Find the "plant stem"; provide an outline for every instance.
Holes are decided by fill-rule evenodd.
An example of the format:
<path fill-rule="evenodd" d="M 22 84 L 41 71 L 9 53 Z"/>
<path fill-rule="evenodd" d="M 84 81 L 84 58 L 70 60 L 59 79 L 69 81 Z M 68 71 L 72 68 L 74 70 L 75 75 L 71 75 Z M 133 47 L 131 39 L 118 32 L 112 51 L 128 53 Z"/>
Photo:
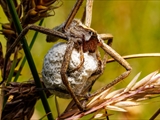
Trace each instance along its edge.
<path fill-rule="evenodd" d="M 26 58 L 27 60 L 31 71 L 34 79 L 35 81 L 35 83 L 38 88 L 42 88 L 42 83 L 41 85 L 40 79 L 38 75 L 38 73 L 35 66 L 33 59 L 28 46 L 26 39 L 23 37 L 21 41 L 25 55 L 26 55 Z M 13 21 L 14 24 L 18 33 L 19 34 L 20 34 L 22 30 L 22 25 L 21 27 L 20 21 L 17 14 L 13 1 L 14 0 L 7 0 L 8 7 L 10 11 Z M 46 114 L 50 112 L 51 112 L 47 99 L 47 98 L 44 91 L 39 91 L 39 94 L 43 104 L 43 106 L 45 110 Z M 53 114 L 50 114 L 47 116 L 49 120 L 53 120 L 54 119 L 52 115 Z"/>
<path fill-rule="evenodd" d="M 13 81 L 16 82 L 24 66 L 26 61 L 26 57 L 24 57 L 19 68 L 19 70 L 18 70 L 16 75 Z M 38 31 L 36 31 L 33 37 L 29 46 L 30 51 L 31 50 L 36 39 L 38 34 Z M 45 19 L 42 19 L 39 24 L 39 26 L 41 26 L 44 20 Z"/>

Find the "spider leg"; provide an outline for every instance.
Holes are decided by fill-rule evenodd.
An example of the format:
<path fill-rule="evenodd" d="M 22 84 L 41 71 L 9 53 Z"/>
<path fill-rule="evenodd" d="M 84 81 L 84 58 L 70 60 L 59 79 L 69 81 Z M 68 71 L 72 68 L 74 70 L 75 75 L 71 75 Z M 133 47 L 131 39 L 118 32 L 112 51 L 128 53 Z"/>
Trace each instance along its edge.
<path fill-rule="evenodd" d="M 52 29 L 60 32 L 64 32 L 64 30 L 66 30 L 73 20 L 75 16 L 83 2 L 83 0 L 77 0 L 77 1 L 74 6 L 70 13 L 70 14 L 64 24 L 61 25 L 54 28 Z M 47 35 L 47 40 L 46 38 L 47 42 L 51 42 L 59 39 L 57 38 L 59 37 L 56 37 L 51 35 Z"/>
<path fill-rule="evenodd" d="M 95 82 L 102 74 L 104 69 L 103 64 L 103 60 L 102 62 L 101 57 L 99 52 L 97 49 L 96 54 L 96 55 L 98 62 L 99 66 L 98 64 L 99 68 L 88 78 L 87 83 L 83 89 L 82 93 L 80 94 L 84 96 L 85 92 L 86 93 L 91 91 L 92 87 Z M 85 97 L 89 98 L 87 96 L 89 95 L 87 95 Z"/>
<path fill-rule="evenodd" d="M 5 80 L 5 71 L 7 66 L 7 62 L 12 52 L 12 51 L 17 45 L 23 37 L 23 35 L 24 37 L 26 33 L 30 30 L 34 30 L 42 33 L 47 34 L 54 36 L 56 36 L 63 39 L 67 39 L 67 38 L 63 33 L 53 30 L 39 26 L 34 25 L 30 25 L 26 27 L 25 27 L 14 42 L 11 46 L 6 53 L 4 61 L 4 65 L 3 69 L 4 69 L 3 75 L 3 79 L 0 83 L 0 86 Z"/>
<path fill-rule="evenodd" d="M 61 68 L 61 72 L 60 72 L 63 84 L 65 85 L 68 91 L 73 99 L 77 105 L 77 106 L 82 112 L 84 110 L 82 106 L 77 97 L 73 91 L 68 80 L 67 75 L 68 66 L 70 61 L 72 51 L 74 47 L 74 41 L 73 40 L 69 40 L 68 43 L 64 56 Z"/>
<path fill-rule="evenodd" d="M 100 38 L 105 41 L 106 40 L 108 40 L 107 45 L 109 45 L 111 48 L 113 40 L 113 35 L 111 34 L 99 34 Z M 108 58 L 108 53 L 106 51 L 105 53 L 102 63 L 103 61 L 103 72 L 106 65 Z"/>
<path fill-rule="evenodd" d="M 39 26 L 34 25 L 30 25 L 26 27 L 25 27 L 19 35 L 15 41 L 8 50 L 6 54 L 6 57 L 8 57 L 11 52 L 16 46 L 20 41 L 23 36 L 25 36 L 26 33 L 30 30 L 34 30 L 42 33 L 47 34 L 58 37 L 63 39 L 67 39 L 66 35 L 60 32 L 46 28 Z"/>
<path fill-rule="evenodd" d="M 77 0 L 77 1 L 72 10 L 66 21 L 64 25 L 64 30 L 67 29 L 67 28 L 70 24 L 74 18 L 76 14 L 83 2 L 83 0 Z"/>
<path fill-rule="evenodd" d="M 97 49 L 96 54 L 96 56 L 99 63 L 98 62 L 99 66 L 98 64 L 99 67 L 98 70 L 94 73 L 92 75 L 88 80 L 89 83 L 91 83 L 86 85 L 88 86 L 85 86 L 85 88 L 82 93 L 82 94 L 87 92 L 91 91 L 93 85 L 97 79 L 101 76 L 104 71 L 108 58 L 108 54 L 106 51 L 103 57 L 103 59 L 101 59 L 101 56 L 99 51 Z M 113 40 L 113 36 L 110 34 L 100 34 L 100 38 L 104 40 L 108 40 L 107 45 L 111 46 Z"/>
<path fill-rule="evenodd" d="M 73 72 L 77 70 L 81 67 L 84 62 L 84 59 L 83 48 L 81 44 L 80 48 L 80 52 L 79 50 L 80 54 L 80 62 L 78 66 L 74 69 L 68 72 Z"/>
<path fill-rule="evenodd" d="M 114 80 L 110 83 L 108 84 L 104 87 L 92 95 L 93 96 L 109 88 L 113 86 L 119 82 L 127 77 L 130 73 L 132 69 L 132 68 L 127 61 L 123 58 L 121 58 L 123 57 L 119 55 L 116 51 L 106 44 L 105 44 L 103 40 L 101 38 L 101 45 L 100 45 L 102 49 L 106 52 L 113 58 L 121 65 L 128 71 L 126 71 L 124 72 Z"/>
<path fill-rule="evenodd" d="M 105 41 L 106 40 L 108 40 L 107 45 L 111 46 L 113 41 L 113 35 L 111 34 L 97 34 L 99 35 L 101 39 Z"/>

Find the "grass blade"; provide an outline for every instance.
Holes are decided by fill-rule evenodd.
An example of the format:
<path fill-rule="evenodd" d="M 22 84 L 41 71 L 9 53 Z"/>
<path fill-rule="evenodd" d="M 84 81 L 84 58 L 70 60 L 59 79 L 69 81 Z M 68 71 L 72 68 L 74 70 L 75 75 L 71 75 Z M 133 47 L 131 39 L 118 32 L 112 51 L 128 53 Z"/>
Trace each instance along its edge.
<path fill-rule="evenodd" d="M 27 43 L 26 39 L 23 37 L 21 41 L 23 45 L 23 49 L 26 56 L 26 58 L 27 60 L 31 71 L 37 87 L 40 88 L 42 87 L 42 84 L 41 84 L 39 76 L 35 65 L 31 54 Z M 7 0 L 8 7 L 10 11 L 13 21 L 14 24 L 18 33 L 19 34 L 20 34 L 22 30 L 22 25 L 21 27 L 20 21 L 16 12 L 15 6 L 14 5 L 13 0 Z M 45 91 L 39 91 L 39 94 L 43 104 L 43 106 L 45 110 L 46 114 L 50 112 L 51 112 L 46 96 L 44 92 Z M 53 120 L 54 119 L 52 115 L 53 114 L 50 114 L 47 116 L 49 120 Z"/>

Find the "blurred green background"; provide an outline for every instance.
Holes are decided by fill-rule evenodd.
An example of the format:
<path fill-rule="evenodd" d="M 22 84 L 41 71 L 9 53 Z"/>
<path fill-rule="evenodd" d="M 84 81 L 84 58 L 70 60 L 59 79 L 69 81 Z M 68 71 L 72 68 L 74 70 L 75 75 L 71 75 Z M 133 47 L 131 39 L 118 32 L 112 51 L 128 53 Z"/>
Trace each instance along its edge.
<path fill-rule="evenodd" d="M 121 1 L 123 0 L 94 0 L 92 24 L 91 27 L 99 33 L 110 33 L 114 36 L 114 40 L 112 46 L 120 55 L 127 55 L 131 54 L 160 52 L 160 1 L 156 0 L 150 0 L 146 1 L 146 0 L 141 1 L 127 0 Z M 125 87 L 129 82 L 138 72 L 142 72 L 141 78 L 150 73 L 156 70 L 160 70 L 160 57 L 152 57 L 148 58 L 133 59 L 128 60 L 133 69 L 129 77 L 114 87 L 117 88 Z M 63 5 L 59 8 L 55 10 L 55 15 L 52 17 L 46 18 L 43 24 L 43 26 L 48 28 L 52 28 L 64 22 L 68 16 L 76 0 L 64 0 Z M 38 70 L 40 75 L 42 70 L 43 59 L 48 50 L 52 47 L 54 43 L 48 43 L 45 41 L 46 35 L 42 34 L 39 34 L 37 39 L 32 50 L 32 54 Z M 100 88 L 113 80 L 117 76 L 124 72 L 124 68 L 117 63 L 113 62 L 106 65 L 105 73 L 98 79 L 94 85 L 93 90 L 94 91 Z M 158 108 L 160 108 L 160 97 L 151 101 L 147 104 L 143 104 L 140 106 L 135 108 L 131 108 L 131 113 L 135 114 L 133 117 L 140 119 L 149 119 Z M 26 64 L 22 72 L 22 76 L 19 79 L 19 81 L 26 81 L 32 79 L 32 75 L 27 64 Z M 36 110 L 33 119 L 40 118 L 45 114 L 42 106 L 41 101 L 37 101 Z M 49 101 L 52 111 L 55 117 L 57 115 L 54 104 L 54 97 L 50 97 Z M 126 115 L 121 113 L 110 111 L 108 112 L 115 114 L 110 117 L 113 119 L 122 118 Z M 70 100 L 58 99 L 62 112 L 69 101 Z M 0 8 L 0 23 L 6 23 L 7 19 L 4 17 L 2 9 Z M 26 37 L 29 43 L 32 38 L 34 31 L 30 31 Z M 76 17 L 77 18 L 81 18 L 83 11 L 84 3 L 81 8 Z M 3 49 L 5 49 L 5 42 L 4 37 L 0 34 L 0 41 L 3 42 Z"/>

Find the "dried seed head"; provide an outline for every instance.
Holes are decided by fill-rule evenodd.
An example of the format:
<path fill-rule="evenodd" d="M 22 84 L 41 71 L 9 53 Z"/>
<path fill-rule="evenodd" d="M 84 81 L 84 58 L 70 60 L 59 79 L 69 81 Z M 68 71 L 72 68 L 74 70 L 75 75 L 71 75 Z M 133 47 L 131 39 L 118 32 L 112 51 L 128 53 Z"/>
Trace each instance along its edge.
<path fill-rule="evenodd" d="M 134 90 L 141 86 L 147 85 L 144 83 L 147 83 L 152 77 L 158 73 L 158 71 L 154 71 L 156 72 L 153 72 L 148 75 L 134 85 L 131 89 L 132 90 Z"/>
<path fill-rule="evenodd" d="M 25 25 L 34 23 L 38 21 L 43 18 L 47 17 L 55 15 L 54 14 L 54 9 L 58 8 L 62 5 L 62 1 L 58 0 L 39 0 L 41 1 L 33 0 L 21 0 L 21 3 L 23 7 L 23 13 L 24 15 L 22 20 L 22 24 Z M 53 12 L 53 14 L 50 13 Z"/>
<path fill-rule="evenodd" d="M 107 107 L 106 105 L 106 109 L 113 110 L 114 111 L 127 112 L 125 109 L 120 107 L 108 105 Z"/>
<path fill-rule="evenodd" d="M 54 90 L 50 90 L 52 93 L 60 97 L 65 98 L 70 98 L 70 96 L 66 88 L 61 79 L 61 75 L 60 75 L 62 63 L 66 48 L 67 44 L 65 43 L 61 43 L 54 45 L 48 52 L 44 59 L 43 67 L 42 71 L 42 75 L 44 83 L 47 88 L 50 88 Z M 68 80 L 74 92 L 78 95 L 82 93 L 84 89 L 85 90 L 86 90 L 88 86 L 88 84 L 92 84 L 92 81 L 87 80 L 92 76 L 92 75 L 98 68 L 98 61 L 95 53 L 91 53 L 87 52 L 83 54 L 84 56 L 84 62 L 80 68 L 78 70 L 71 72 L 69 71 L 75 70 L 82 61 L 81 62 L 80 54 L 75 48 L 72 52 L 70 61 L 67 72 Z"/>

